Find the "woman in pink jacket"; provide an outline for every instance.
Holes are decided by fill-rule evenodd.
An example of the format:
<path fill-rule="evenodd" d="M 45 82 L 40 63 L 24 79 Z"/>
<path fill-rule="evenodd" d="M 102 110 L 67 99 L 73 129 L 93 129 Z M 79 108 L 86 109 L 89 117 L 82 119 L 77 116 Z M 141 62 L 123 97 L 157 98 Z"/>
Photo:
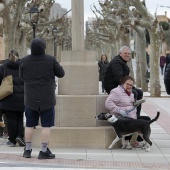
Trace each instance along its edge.
<path fill-rule="evenodd" d="M 123 78 L 122 79 L 119 86 L 111 90 L 111 91 L 108 97 L 105 102 L 105 105 L 108 110 L 110 110 L 110 113 L 115 115 L 116 117 L 120 119 L 127 118 L 137 119 L 136 108 L 138 105 L 133 104 L 135 103 L 134 94 L 132 93 L 132 89 L 134 85 L 134 80 L 132 77 L 128 76 L 127 76 Z M 137 142 L 133 145 L 136 147 L 142 147 L 144 143 L 143 144 L 143 139 L 139 136 L 138 135 Z M 132 136 L 130 135 L 131 136 L 126 136 L 125 139 L 127 142 L 127 149 L 132 149 L 132 147 L 129 142 L 130 141 Z M 138 119 L 151 120 L 150 117 L 146 116 L 138 116 Z"/>
<path fill-rule="evenodd" d="M 134 95 L 132 92 L 132 88 L 134 85 L 134 80 L 132 77 L 128 76 L 122 78 L 121 82 L 119 86 L 111 90 L 109 97 L 106 99 L 105 104 L 106 108 L 110 110 L 110 113 L 115 115 L 115 116 L 120 118 L 122 117 L 126 117 L 130 118 L 137 119 L 136 110 L 136 106 L 134 106 L 135 98 L 134 100 Z"/>

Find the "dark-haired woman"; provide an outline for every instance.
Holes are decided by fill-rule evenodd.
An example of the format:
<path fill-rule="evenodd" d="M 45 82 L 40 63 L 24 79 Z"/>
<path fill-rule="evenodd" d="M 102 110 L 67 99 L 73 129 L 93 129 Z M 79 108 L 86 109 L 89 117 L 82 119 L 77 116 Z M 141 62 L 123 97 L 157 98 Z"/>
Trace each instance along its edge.
<path fill-rule="evenodd" d="M 98 63 L 99 71 L 99 81 L 103 82 L 102 83 L 102 92 L 103 94 L 105 90 L 104 87 L 104 79 L 105 73 L 109 63 L 107 59 L 107 55 L 103 54 L 101 57 L 101 59 Z"/>

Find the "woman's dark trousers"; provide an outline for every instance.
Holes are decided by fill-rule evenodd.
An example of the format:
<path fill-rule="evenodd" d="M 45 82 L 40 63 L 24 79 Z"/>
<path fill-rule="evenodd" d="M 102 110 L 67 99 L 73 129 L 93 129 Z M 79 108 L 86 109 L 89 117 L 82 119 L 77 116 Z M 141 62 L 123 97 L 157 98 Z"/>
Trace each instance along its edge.
<path fill-rule="evenodd" d="M 143 98 L 143 91 L 142 90 L 135 87 L 133 87 L 132 92 L 134 95 L 135 100 L 139 100 Z M 141 108 L 141 103 L 137 108 L 137 117 L 140 116 Z"/>
<path fill-rule="evenodd" d="M 24 135 L 23 119 L 23 112 L 19 111 L 9 111 L 5 110 L 5 113 L 7 121 L 8 129 L 8 133 L 9 137 L 8 140 L 15 144 L 16 144 L 16 140 L 15 142 L 16 137 L 19 137 L 23 139 Z"/>

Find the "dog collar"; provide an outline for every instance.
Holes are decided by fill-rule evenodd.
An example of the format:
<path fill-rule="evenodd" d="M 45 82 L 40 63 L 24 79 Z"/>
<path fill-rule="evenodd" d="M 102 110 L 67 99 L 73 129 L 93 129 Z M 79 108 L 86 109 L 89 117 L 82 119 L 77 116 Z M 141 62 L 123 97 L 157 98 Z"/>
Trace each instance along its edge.
<path fill-rule="evenodd" d="M 108 121 L 110 123 L 114 123 L 119 119 L 114 116 L 113 116 L 109 118 Z"/>

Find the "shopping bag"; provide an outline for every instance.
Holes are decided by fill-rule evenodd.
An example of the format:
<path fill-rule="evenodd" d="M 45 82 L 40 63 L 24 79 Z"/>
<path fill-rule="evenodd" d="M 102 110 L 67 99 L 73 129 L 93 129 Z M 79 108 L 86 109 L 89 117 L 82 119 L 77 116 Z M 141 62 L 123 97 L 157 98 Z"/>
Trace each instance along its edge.
<path fill-rule="evenodd" d="M 7 75 L 9 76 L 4 77 L 2 80 L 0 87 L 0 100 L 1 100 L 13 93 L 13 80 L 12 75 Z"/>

